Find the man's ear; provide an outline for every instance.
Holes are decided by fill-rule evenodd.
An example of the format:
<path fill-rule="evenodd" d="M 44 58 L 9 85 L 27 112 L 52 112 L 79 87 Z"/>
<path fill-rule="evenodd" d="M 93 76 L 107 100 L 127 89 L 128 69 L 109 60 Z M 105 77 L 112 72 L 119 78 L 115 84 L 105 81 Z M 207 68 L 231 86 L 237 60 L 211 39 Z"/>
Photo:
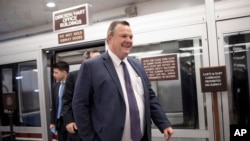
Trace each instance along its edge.
<path fill-rule="evenodd" d="M 107 41 L 108 43 L 111 39 L 112 37 L 112 35 L 109 34 L 107 37 Z"/>
<path fill-rule="evenodd" d="M 65 71 L 62 72 L 64 73 L 62 74 L 67 75 L 67 72 Z"/>

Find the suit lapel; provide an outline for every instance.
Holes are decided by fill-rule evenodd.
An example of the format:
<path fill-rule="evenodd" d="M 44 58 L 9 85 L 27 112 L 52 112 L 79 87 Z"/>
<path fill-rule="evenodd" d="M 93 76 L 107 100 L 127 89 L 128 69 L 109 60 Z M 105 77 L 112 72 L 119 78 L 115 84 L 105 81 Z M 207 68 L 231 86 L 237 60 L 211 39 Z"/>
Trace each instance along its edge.
<path fill-rule="evenodd" d="M 142 80 L 144 76 L 143 75 L 138 65 L 139 64 L 135 64 L 137 63 L 129 57 L 127 57 L 128 61 L 131 65 L 133 68 L 141 78 Z"/>
<path fill-rule="evenodd" d="M 141 69 L 135 61 L 129 57 L 127 57 L 128 61 L 136 72 L 140 77 L 143 85 L 144 93 L 144 94 L 147 93 L 147 89 L 145 88 L 147 88 L 146 83 L 144 79 L 146 76 L 142 73 Z M 145 98 L 145 95 L 144 96 Z"/>
<path fill-rule="evenodd" d="M 120 82 L 118 76 L 114 67 L 114 65 L 110 57 L 106 51 L 103 55 L 104 60 L 104 64 L 109 73 L 111 77 L 114 82 L 114 83 L 116 86 L 121 96 L 122 96 L 124 99 L 123 94 Z"/>

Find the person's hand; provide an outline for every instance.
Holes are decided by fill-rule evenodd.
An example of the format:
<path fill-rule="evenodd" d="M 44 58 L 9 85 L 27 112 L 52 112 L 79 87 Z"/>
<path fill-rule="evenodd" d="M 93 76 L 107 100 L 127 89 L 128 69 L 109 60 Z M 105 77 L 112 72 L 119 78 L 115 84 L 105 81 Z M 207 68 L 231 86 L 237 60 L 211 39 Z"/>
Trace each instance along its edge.
<path fill-rule="evenodd" d="M 68 123 L 66 126 L 67 131 L 70 133 L 75 133 L 75 130 L 77 130 L 77 127 L 75 122 L 70 122 L 72 123 Z"/>
<path fill-rule="evenodd" d="M 50 124 L 50 129 L 55 128 L 55 125 L 54 124 Z"/>
<path fill-rule="evenodd" d="M 164 130 L 164 139 L 165 137 L 166 141 L 170 141 L 171 136 L 175 133 L 174 132 L 172 128 L 173 127 L 169 127 L 165 129 Z"/>

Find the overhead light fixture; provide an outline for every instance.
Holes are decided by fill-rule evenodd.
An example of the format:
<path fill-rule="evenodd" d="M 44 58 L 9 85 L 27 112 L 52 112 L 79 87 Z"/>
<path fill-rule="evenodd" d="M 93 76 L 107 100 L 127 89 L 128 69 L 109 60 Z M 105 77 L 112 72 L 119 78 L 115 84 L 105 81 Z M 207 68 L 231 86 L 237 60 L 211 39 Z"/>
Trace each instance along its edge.
<path fill-rule="evenodd" d="M 46 5 L 46 6 L 51 8 L 54 7 L 55 7 L 55 3 L 53 2 L 48 2 Z"/>

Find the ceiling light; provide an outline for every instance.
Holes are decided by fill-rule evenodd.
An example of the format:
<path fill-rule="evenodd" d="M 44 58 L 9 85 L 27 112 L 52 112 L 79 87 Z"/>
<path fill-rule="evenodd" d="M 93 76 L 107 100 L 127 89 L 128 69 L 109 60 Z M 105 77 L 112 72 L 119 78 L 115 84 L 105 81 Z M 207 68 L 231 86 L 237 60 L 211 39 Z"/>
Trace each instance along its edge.
<path fill-rule="evenodd" d="M 49 2 L 45 5 L 48 7 L 55 7 L 55 3 L 53 2 Z"/>

